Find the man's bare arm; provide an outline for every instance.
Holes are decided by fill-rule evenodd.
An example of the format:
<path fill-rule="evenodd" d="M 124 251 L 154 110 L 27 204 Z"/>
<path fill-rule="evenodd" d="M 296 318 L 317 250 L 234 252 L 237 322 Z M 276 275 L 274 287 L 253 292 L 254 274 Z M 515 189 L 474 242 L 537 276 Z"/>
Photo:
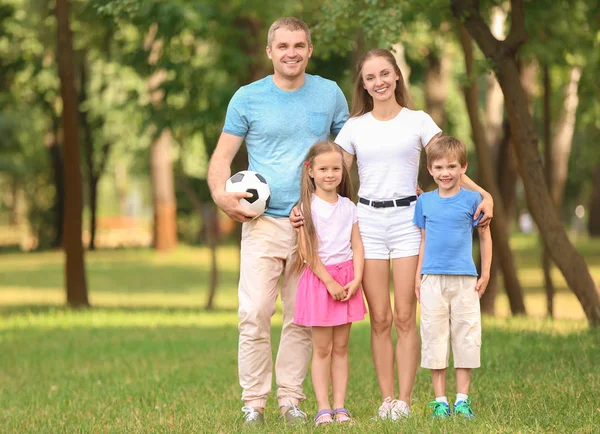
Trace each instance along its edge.
<path fill-rule="evenodd" d="M 246 222 L 251 220 L 257 214 L 249 210 L 245 209 L 239 204 L 239 200 L 245 197 L 251 197 L 251 193 L 240 193 L 226 192 L 225 187 L 226 181 L 231 175 L 231 164 L 242 143 L 245 138 L 222 132 L 215 150 L 210 160 L 207 176 L 208 185 L 215 203 L 220 208 L 231 218 L 240 222 Z"/>

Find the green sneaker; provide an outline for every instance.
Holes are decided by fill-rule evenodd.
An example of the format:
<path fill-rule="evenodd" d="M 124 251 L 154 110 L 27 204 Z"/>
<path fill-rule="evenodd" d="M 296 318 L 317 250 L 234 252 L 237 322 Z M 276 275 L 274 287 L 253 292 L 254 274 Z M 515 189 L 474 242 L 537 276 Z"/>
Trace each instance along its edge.
<path fill-rule="evenodd" d="M 465 418 L 475 418 L 474 414 L 470 406 L 471 402 L 472 401 L 468 398 L 465 400 L 457 402 L 454 406 L 454 413 L 455 415 L 459 415 Z"/>
<path fill-rule="evenodd" d="M 450 417 L 451 413 L 450 412 L 450 407 L 448 403 L 442 402 L 434 401 L 429 402 L 428 407 L 432 409 L 432 415 L 433 419 L 441 419 Z"/>
<path fill-rule="evenodd" d="M 288 408 L 288 409 L 282 416 L 286 423 L 292 424 L 299 424 L 307 422 L 307 414 L 300 410 L 298 406 L 289 403 L 282 406 Z"/>
<path fill-rule="evenodd" d="M 241 408 L 244 415 L 244 424 L 248 426 L 260 425 L 264 424 L 264 415 L 253 407 L 245 406 Z"/>

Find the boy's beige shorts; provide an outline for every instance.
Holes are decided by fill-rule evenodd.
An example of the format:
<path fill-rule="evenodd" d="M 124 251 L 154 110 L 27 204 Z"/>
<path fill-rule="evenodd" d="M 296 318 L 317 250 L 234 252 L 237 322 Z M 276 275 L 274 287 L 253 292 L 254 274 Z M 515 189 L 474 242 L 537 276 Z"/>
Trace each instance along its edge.
<path fill-rule="evenodd" d="M 475 289 L 477 276 L 455 275 L 423 275 L 420 292 L 420 331 L 422 343 L 421 358 L 421 367 L 429 369 L 444 369 L 448 367 L 450 348 L 451 342 L 455 368 L 480 368 L 481 328 L 481 322 L 479 296 Z"/>

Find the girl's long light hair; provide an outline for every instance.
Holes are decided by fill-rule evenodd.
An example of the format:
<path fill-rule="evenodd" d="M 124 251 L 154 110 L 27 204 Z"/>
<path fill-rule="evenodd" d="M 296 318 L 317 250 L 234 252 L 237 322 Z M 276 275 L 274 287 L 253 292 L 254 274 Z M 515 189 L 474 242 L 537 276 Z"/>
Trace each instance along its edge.
<path fill-rule="evenodd" d="M 399 77 L 396 81 L 395 98 L 399 105 L 410 108 L 411 103 L 409 94 L 403 78 L 403 76 L 394 56 L 389 50 L 377 48 L 370 50 L 361 57 L 357 65 L 357 74 L 354 87 L 350 117 L 357 117 L 373 110 L 374 103 L 372 98 L 364 87 L 363 84 L 362 70 L 365 62 L 373 58 L 380 57 L 384 58 L 392 65 L 394 70 Z"/>
<path fill-rule="evenodd" d="M 339 153 L 342 163 L 342 178 L 336 192 L 343 197 L 351 198 L 353 193 L 351 180 L 349 171 L 344 161 L 342 148 L 338 145 L 330 141 L 325 141 L 317 143 L 311 147 L 307 155 L 306 160 L 302 166 L 301 183 L 301 194 L 299 206 L 304 218 L 304 224 L 300 229 L 298 239 L 298 254 L 294 265 L 294 269 L 298 274 L 307 266 L 312 269 L 316 266 L 318 258 L 318 235 L 312 217 L 312 211 L 311 207 L 312 199 L 315 189 L 314 179 L 309 176 L 309 168 L 313 168 L 315 158 L 323 153 L 335 152 Z"/>

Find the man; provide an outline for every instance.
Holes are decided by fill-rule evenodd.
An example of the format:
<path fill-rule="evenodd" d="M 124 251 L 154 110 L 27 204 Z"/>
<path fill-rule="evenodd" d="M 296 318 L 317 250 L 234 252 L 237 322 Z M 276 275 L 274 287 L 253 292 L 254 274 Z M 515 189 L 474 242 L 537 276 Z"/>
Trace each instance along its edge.
<path fill-rule="evenodd" d="M 242 410 L 247 423 L 262 423 L 268 394 L 271 388 L 272 368 L 270 337 L 271 318 L 274 313 L 280 277 L 282 281 L 283 326 L 276 364 L 277 399 L 284 419 L 291 423 L 306 420 L 306 415 L 297 407 L 305 398 L 302 388 L 311 354 L 310 329 L 293 324 L 297 277 L 292 271 L 293 259 L 296 254 L 296 233 L 288 219 L 291 209 L 299 199 L 301 166 L 311 145 L 339 132 L 348 116 L 347 102 L 338 86 L 332 81 L 304 73 L 313 50 L 309 30 L 305 23 L 295 18 L 280 18 L 269 28 L 266 52 L 273 64 L 274 74 L 239 89 L 230 101 L 223 130 L 209 165 L 208 181 L 214 201 L 229 217 L 243 223 L 241 249 L 239 292 L 239 333 L 238 368 L 244 406 Z M 250 170 L 257 171 L 265 177 L 271 189 L 270 207 L 263 216 L 253 219 L 256 214 L 241 207 L 238 200 L 250 194 L 225 192 L 225 183 L 231 174 L 230 165 L 245 138 Z"/>

